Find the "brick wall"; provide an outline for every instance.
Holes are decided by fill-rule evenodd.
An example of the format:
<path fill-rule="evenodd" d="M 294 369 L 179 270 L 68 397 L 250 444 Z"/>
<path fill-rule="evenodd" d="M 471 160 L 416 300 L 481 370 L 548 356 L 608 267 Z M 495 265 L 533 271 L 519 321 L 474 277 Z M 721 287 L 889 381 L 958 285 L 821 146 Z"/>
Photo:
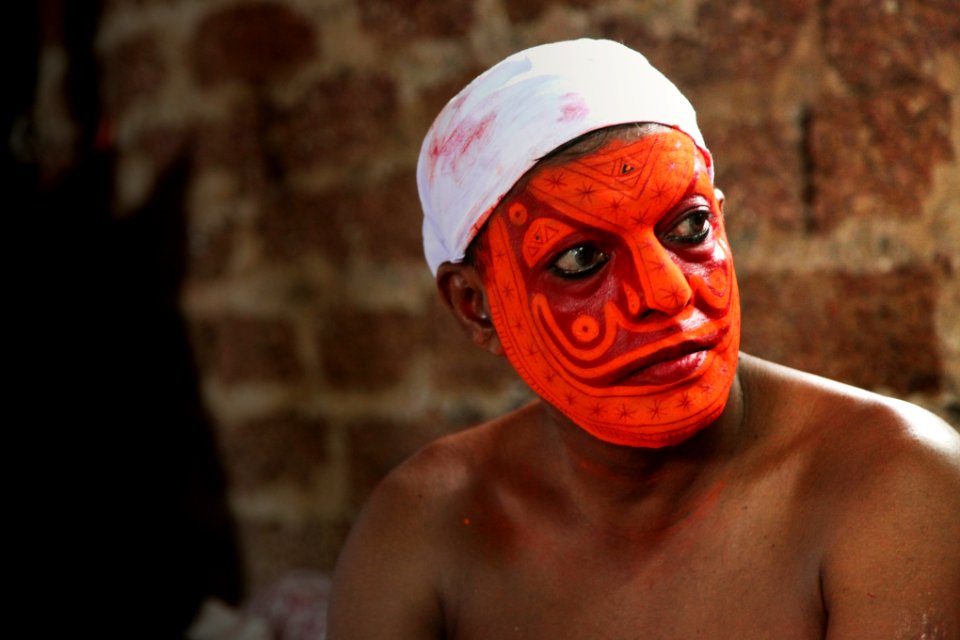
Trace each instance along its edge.
<path fill-rule="evenodd" d="M 504 363 L 471 348 L 439 304 L 421 254 L 414 168 L 420 140 L 440 106 L 479 71 L 519 48 L 556 39 L 593 35 L 618 39 L 646 53 L 692 99 L 716 160 L 743 292 L 745 351 L 918 402 L 960 426 L 960 48 L 960 24 L 954 0 L 709 0 L 593 2 L 533 0 L 244 0 L 111 0 L 105 4 L 95 47 L 102 66 L 103 123 L 115 156 L 114 216 L 123 221 L 156 195 L 161 175 L 178 160 L 190 163 L 185 195 L 185 268 L 179 300 L 199 372 L 201 397 L 224 465 L 248 588 L 255 589 L 297 566 L 330 569 L 357 509 L 378 479 L 411 451 L 439 436 L 515 406 L 529 396 Z"/>

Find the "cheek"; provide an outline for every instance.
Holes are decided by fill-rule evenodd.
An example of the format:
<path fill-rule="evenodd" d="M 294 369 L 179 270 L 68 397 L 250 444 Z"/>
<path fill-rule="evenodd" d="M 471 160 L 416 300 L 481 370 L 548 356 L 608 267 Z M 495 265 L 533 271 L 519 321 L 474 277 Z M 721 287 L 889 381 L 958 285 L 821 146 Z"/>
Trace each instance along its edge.
<path fill-rule="evenodd" d="M 711 253 L 696 260 L 689 260 L 679 259 L 675 261 L 680 270 L 691 283 L 701 280 L 705 280 L 714 285 L 718 285 L 728 274 L 731 264 L 726 255 L 718 245 Z"/>
<path fill-rule="evenodd" d="M 688 255 L 679 254 L 673 259 L 693 290 L 697 292 L 705 305 L 719 311 L 725 311 L 729 309 L 735 282 L 732 257 L 723 229 L 722 224 L 719 220 L 713 224 L 714 237 L 708 248 L 703 251 L 691 251 Z"/>
<path fill-rule="evenodd" d="M 528 279 L 529 291 L 543 293 L 550 301 L 550 309 L 556 313 L 569 314 L 596 307 L 602 308 L 604 303 L 615 289 L 615 277 L 594 277 L 582 280 L 560 278 L 548 272 L 544 272 Z"/>
<path fill-rule="evenodd" d="M 530 304 L 533 308 L 535 299 L 548 308 L 553 325 L 571 341 L 579 346 L 585 346 L 597 340 L 607 330 L 604 310 L 607 303 L 616 299 L 618 288 L 616 277 L 594 278 L 582 281 L 560 279 L 546 272 L 530 283 L 529 292 L 539 292 L 531 296 Z"/>
<path fill-rule="evenodd" d="M 735 276 L 732 257 L 725 238 L 721 231 L 715 244 L 714 249 L 710 257 L 698 266 L 698 275 L 704 288 L 702 292 L 715 307 L 726 307 L 732 302 L 731 298 L 735 288 Z"/>

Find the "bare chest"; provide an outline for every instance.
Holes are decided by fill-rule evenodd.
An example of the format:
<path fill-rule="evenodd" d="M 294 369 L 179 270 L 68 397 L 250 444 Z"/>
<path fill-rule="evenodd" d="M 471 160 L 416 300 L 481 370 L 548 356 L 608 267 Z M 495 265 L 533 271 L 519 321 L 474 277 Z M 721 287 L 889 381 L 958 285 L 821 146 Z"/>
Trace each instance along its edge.
<path fill-rule="evenodd" d="M 618 639 L 695 637 L 712 638 L 820 638 L 823 628 L 818 572 L 819 557 L 800 512 L 747 499 L 730 500 L 705 514 L 696 514 L 662 531 L 597 529 L 577 522 L 563 523 L 530 515 L 500 513 L 476 517 L 463 527 L 472 552 L 450 576 L 445 607 L 448 637 L 462 639 L 487 638 Z"/>

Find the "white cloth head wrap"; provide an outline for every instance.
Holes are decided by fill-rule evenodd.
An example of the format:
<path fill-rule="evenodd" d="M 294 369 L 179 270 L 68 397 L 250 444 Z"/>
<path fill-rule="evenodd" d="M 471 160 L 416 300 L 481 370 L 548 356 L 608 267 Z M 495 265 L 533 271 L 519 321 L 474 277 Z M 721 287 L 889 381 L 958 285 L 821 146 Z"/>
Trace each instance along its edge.
<path fill-rule="evenodd" d="M 638 122 L 652 122 L 671 126 L 689 135 L 708 158 L 712 178 L 713 165 L 697 125 L 694 108 L 670 80 L 653 67 L 642 54 L 610 40 L 581 39 L 541 45 L 513 54 L 476 78 L 443 108 L 423 140 L 417 167 L 418 188 L 424 214 L 423 231 L 425 256 L 434 275 L 443 261 L 460 262 L 470 241 L 512 186 L 544 156 L 562 144 L 588 132 L 610 126 Z"/>

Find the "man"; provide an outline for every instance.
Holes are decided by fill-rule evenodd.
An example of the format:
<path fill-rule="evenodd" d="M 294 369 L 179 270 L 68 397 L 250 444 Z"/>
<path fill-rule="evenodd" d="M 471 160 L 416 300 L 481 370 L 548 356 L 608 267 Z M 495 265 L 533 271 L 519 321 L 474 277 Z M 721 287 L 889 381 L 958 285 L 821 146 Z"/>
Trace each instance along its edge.
<path fill-rule="evenodd" d="M 638 53 L 612 42 L 582 40 L 535 47 L 506 59 L 476 79 L 444 108 L 424 142 L 418 172 L 427 256 L 443 297 L 476 346 L 506 357 L 541 400 L 502 418 L 437 441 L 395 470 L 374 492 L 343 551 L 336 575 L 329 630 L 331 638 L 960 638 L 960 439 L 950 426 L 910 405 L 738 354 L 740 320 L 737 285 L 722 220 L 723 196 L 712 184 L 712 161 L 687 100 Z"/>

